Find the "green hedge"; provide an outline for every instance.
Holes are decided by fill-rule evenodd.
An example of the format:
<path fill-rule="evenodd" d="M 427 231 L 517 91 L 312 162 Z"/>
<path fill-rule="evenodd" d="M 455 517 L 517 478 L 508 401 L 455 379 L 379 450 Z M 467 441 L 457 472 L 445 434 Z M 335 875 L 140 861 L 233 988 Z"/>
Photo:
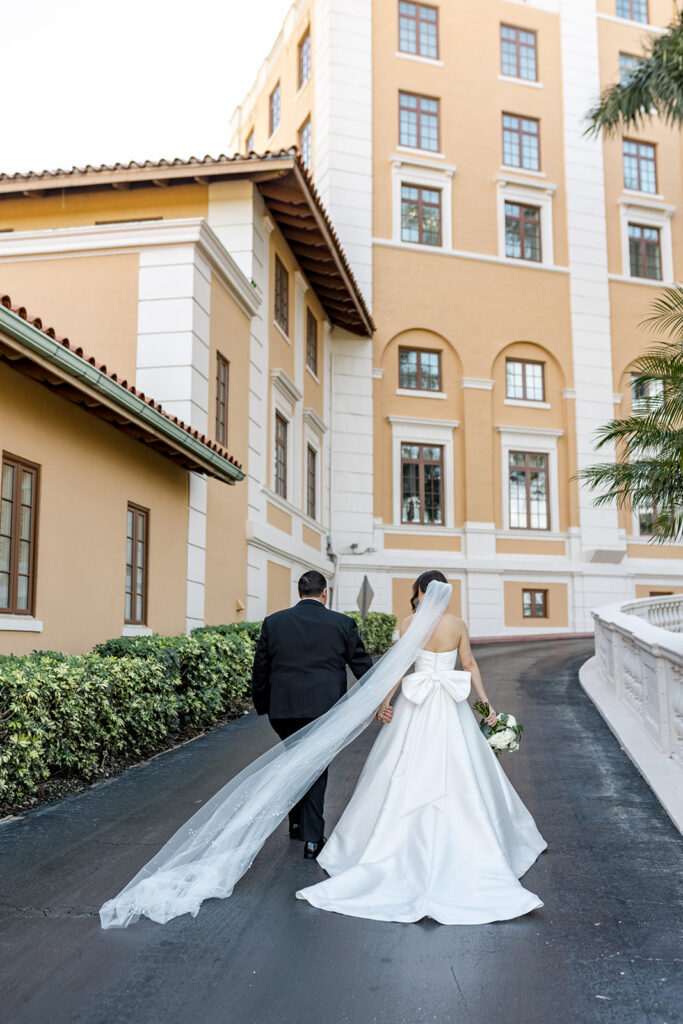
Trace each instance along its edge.
<path fill-rule="evenodd" d="M 191 636 L 201 636 L 209 634 L 232 635 L 246 633 L 255 644 L 260 636 L 262 625 L 262 620 L 250 622 L 239 622 L 228 624 L 222 624 L 199 627 L 195 627 L 191 632 Z"/>
<path fill-rule="evenodd" d="M 382 654 L 391 646 L 392 636 L 397 624 L 396 616 L 390 614 L 377 612 L 369 612 L 366 617 L 363 638 L 366 649 L 372 654 Z M 344 613 L 354 619 L 360 633 L 361 627 L 361 614 L 355 610 Z"/>
<path fill-rule="evenodd" d="M 76 656 L 44 651 L 21 657 L 0 657 L 0 810 L 4 813 L 35 792 L 40 782 L 52 776 L 80 776 L 91 780 L 112 758 L 147 755 L 177 731 L 210 726 L 220 715 L 247 710 L 254 644 L 245 630 L 222 634 L 214 632 L 203 636 L 162 637 L 157 635 L 112 640 L 98 646 L 92 653 Z"/>

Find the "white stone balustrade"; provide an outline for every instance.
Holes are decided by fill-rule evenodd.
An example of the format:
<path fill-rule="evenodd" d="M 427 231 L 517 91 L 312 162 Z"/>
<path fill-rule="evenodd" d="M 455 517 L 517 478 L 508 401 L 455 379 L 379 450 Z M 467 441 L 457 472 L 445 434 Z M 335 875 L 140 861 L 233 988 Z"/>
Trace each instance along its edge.
<path fill-rule="evenodd" d="M 580 673 L 581 683 L 626 751 L 645 777 L 679 828 L 683 827 L 683 634 L 683 595 L 645 599 L 602 607 L 592 612 L 595 623 L 596 656 L 583 666 Z"/>

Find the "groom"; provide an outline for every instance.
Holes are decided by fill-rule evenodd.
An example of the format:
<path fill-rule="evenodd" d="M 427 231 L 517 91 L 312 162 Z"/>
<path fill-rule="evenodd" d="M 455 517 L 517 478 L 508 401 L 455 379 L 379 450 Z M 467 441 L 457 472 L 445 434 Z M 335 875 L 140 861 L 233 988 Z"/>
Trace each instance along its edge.
<path fill-rule="evenodd" d="M 254 658 L 252 680 L 252 699 L 258 715 L 268 714 L 271 725 L 281 739 L 285 739 L 330 709 L 347 690 L 346 664 L 358 679 L 372 666 L 372 660 L 365 650 L 352 617 L 326 609 L 327 581 L 321 573 L 311 570 L 304 573 L 298 581 L 299 602 L 291 608 L 274 613 L 264 619 Z M 304 841 L 304 858 L 316 858 L 325 843 L 323 807 L 327 776 L 327 768 L 289 813 L 289 835 Z"/>

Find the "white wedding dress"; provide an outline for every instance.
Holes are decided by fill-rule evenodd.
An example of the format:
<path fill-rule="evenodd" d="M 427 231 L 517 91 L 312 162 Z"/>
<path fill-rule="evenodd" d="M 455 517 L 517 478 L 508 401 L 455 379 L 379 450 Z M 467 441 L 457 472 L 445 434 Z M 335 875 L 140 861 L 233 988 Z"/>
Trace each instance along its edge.
<path fill-rule="evenodd" d="M 455 671 L 457 651 L 437 653 L 419 650 L 414 672 L 404 678 L 391 723 L 383 725 L 364 766 L 353 795 L 317 861 L 331 877 L 295 893 L 316 907 L 355 917 L 410 923 L 428 916 L 444 924 L 478 924 L 518 917 L 544 905 L 541 899 L 518 882 L 547 844 L 485 739 L 466 700 L 470 690 L 470 673 Z"/>

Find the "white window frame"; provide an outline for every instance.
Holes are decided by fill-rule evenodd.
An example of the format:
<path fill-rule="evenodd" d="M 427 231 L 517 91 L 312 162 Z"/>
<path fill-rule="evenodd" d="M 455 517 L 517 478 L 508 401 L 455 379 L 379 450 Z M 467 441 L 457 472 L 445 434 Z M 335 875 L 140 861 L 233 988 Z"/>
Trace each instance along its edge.
<path fill-rule="evenodd" d="M 444 520 L 443 524 L 415 524 L 415 529 L 424 532 L 438 531 L 443 528 L 454 529 L 455 521 L 454 453 L 453 431 L 459 427 L 459 421 L 441 420 L 394 416 L 388 416 L 392 431 L 392 493 L 393 525 L 403 527 L 407 525 L 401 521 L 401 444 L 415 444 L 440 445 L 443 450 L 443 502 Z"/>
<path fill-rule="evenodd" d="M 322 495 L 322 483 L 323 435 L 327 430 L 327 426 L 316 411 L 308 406 L 303 412 L 304 432 L 304 449 L 303 454 L 305 459 L 302 486 L 302 510 L 307 519 L 320 527 L 323 522 Z M 308 516 L 307 503 L 307 451 L 309 445 L 316 453 L 316 518 L 312 519 Z"/>
<path fill-rule="evenodd" d="M 674 283 L 673 256 L 671 218 L 676 209 L 673 205 L 642 199 L 619 199 L 620 211 L 622 247 L 622 276 L 632 282 L 653 285 L 660 287 Z M 629 223 L 658 229 L 660 237 L 660 252 L 662 275 L 661 280 L 631 276 L 630 269 L 630 258 L 628 228 Z"/>
<path fill-rule="evenodd" d="M 557 186 L 544 181 L 528 181 L 514 175 L 497 175 L 498 227 L 499 255 L 506 263 L 518 266 L 532 267 L 555 266 L 554 249 L 552 200 Z M 542 260 L 538 262 L 506 256 L 505 215 L 505 206 L 506 202 L 538 207 L 540 211 L 541 247 Z"/>
<path fill-rule="evenodd" d="M 457 167 L 453 165 L 442 164 L 436 165 L 425 160 L 412 159 L 396 156 L 391 158 L 392 170 L 393 215 L 392 220 L 392 240 L 403 246 L 424 251 L 439 251 L 452 249 L 452 179 Z M 403 184 L 419 186 L 440 191 L 441 197 L 441 245 L 435 246 L 403 241 L 401 235 L 401 192 Z"/>
<path fill-rule="evenodd" d="M 544 537 L 559 532 L 559 491 L 557 439 L 565 433 L 561 430 L 504 426 L 495 427 L 500 435 L 503 513 L 503 530 L 514 535 L 540 535 Z M 511 451 L 528 452 L 548 455 L 548 474 L 549 530 L 530 529 L 510 526 L 509 456 Z"/>
<path fill-rule="evenodd" d="M 294 506 L 293 496 L 297 493 L 296 482 L 294 478 L 294 453 L 297 449 L 298 441 L 294 427 L 295 420 L 294 411 L 297 402 L 301 400 L 302 394 L 288 375 L 281 369 L 271 371 L 272 390 L 271 395 L 271 443 L 270 447 L 271 455 L 270 463 L 271 467 L 270 489 L 276 497 Z M 287 443 L 287 493 L 284 497 L 276 492 L 275 486 L 276 418 L 278 412 L 287 423 L 288 428 Z"/>

